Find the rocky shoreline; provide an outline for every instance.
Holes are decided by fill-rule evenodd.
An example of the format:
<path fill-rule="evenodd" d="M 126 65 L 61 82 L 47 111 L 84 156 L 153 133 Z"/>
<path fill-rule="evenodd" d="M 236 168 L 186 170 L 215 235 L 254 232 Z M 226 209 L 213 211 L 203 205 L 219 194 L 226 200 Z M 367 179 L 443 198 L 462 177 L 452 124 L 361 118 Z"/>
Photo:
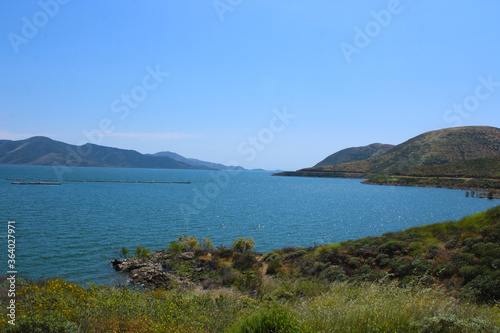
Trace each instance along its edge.
<path fill-rule="evenodd" d="M 184 252 L 176 255 L 168 253 L 168 250 L 159 250 L 154 252 L 148 257 L 139 258 L 133 257 L 120 260 L 116 259 L 112 262 L 112 266 L 116 271 L 125 273 L 128 277 L 127 283 L 149 289 L 155 289 L 159 288 L 170 289 L 174 288 L 189 289 L 204 287 L 203 283 L 206 279 L 203 277 L 203 273 L 212 272 L 216 269 L 216 265 L 212 261 L 195 257 L 195 252 Z M 178 266 L 184 266 L 184 270 L 180 270 Z"/>

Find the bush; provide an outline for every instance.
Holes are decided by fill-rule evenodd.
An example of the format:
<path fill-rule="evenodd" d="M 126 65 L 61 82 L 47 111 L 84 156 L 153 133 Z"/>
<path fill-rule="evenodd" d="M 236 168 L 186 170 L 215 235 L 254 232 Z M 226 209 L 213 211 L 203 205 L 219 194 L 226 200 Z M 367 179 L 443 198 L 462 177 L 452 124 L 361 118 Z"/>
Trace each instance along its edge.
<path fill-rule="evenodd" d="M 411 272 L 411 266 L 409 262 L 406 259 L 402 258 L 397 258 L 391 262 L 391 267 L 393 271 L 397 276 L 401 278 L 406 276 L 410 274 Z"/>
<path fill-rule="evenodd" d="M 214 247 L 212 242 L 211 242 L 210 238 L 203 238 L 203 240 L 201 246 L 202 249 L 208 251 L 212 251 Z"/>
<path fill-rule="evenodd" d="M 379 265 L 380 266 L 384 266 L 390 263 L 390 259 L 389 255 L 385 254 L 379 254 L 375 259 L 375 260 Z"/>
<path fill-rule="evenodd" d="M 319 278 L 327 280 L 331 282 L 338 281 L 342 281 L 346 279 L 347 277 L 346 273 L 343 268 L 336 266 L 330 266 L 324 270 L 320 273 Z"/>
<path fill-rule="evenodd" d="M 191 251 L 193 252 L 200 247 L 200 244 L 195 236 L 191 236 L 181 235 L 177 241 L 182 247 L 183 252 L 184 251 Z"/>
<path fill-rule="evenodd" d="M 241 271 L 251 269 L 257 262 L 256 256 L 254 254 L 246 252 L 247 253 L 236 253 L 233 258 L 233 267 Z"/>
<path fill-rule="evenodd" d="M 239 289 L 244 292 L 250 291 L 254 291 L 259 288 L 262 282 L 262 276 L 259 271 L 257 271 L 249 270 L 237 276 L 237 277 L 234 282 L 234 285 Z"/>
<path fill-rule="evenodd" d="M 183 246 L 176 241 L 173 241 L 169 244 L 168 251 L 169 252 L 173 254 L 177 254 L 182 252 L 183 248 Z"/>
<path fill-rule="evenodd" d="M 273 332 L 280 333 L 290 333 L 299 331 L 299 326 L 297 321 L 289 310 L 282 308 L 275 307 L 270 309 L 264 309 L 257 313 L 243 319 L 239 321 L 231 331 L 233 333 L 269 333 Z"/>
<path fill-rule="evenodd" d="M 219 257 L 220 258 L 228 258 L 232 257 L 234 252 L 232 249 L 228 249 L 226 246 L 220 245 L 219 247 L 218 245 L 216 252 L 215 250 L 215 255 Z"/>
<path fill-rule="evenodd" d="M 458 241 L 454 239 L 452 239 L 445 243 L 445 248 L 450 250 L 456 248 L 458 245 Z"/>
<path fill-rule="evenodd" d="M 282 266 L 283 265 L 280 259 L 279 258 L 272 261 L 268 264 L 268 267 L 266 273 L 270 275 L 274 275 L 278 273 Z"/>
<path fill-rule="evenodd" d="M 483 272 L 480 266 L 465 265 L 459 269 L 459 274 L 463 277 L 466 282 L 468 282 L 474 279 Z"/>
<path fill-rule="evenodd" d="M 126 248 L 126 247 L 122 247 L 120 252 L 120 256 L 124 258 L 128 258 L 130 252 L 131 251 Z"/>
<path fill-rule="evenodd" d="M 274 252 L 266 252 L 261 258 L 262 261 L 267 262 L 271 262 L 280 258 L 280 255 L 278 253 Z"/>
<path fill-rule="evenodd" d="M 396 252 L 401 251 L 404 249 L 405 243 L 401 241 L 393 240 L 389 240 L 380 246 L 380 251 L 389 255 L 394 255 Z"/>
<path fill-rule="evenodd" d="M 292 260 L 297 259 L 301 257 L 307 253 L 305 250 L 297 250 L 293 252 L 286 253 L 283 257 L 284 260 Z"/>
<path fill-rule="evenodd" d="M 481 275 L 474 278 L 473 280 L 466 284 L 462 291 L 463 296 L 485 302 L 492 301 L 500 299 L 500 278 L 497 277 L 496 280 L 493 276 L 485 275 Z"/>
<path fill-rule="evenodd" d="M 151 254 L 149 249 L 145 248 L 142 248 L 140 245 L 136 247 L 135 253 L 135 257 L 143 259 L 147 259 L 151 257 Z"/>
<path fill-rule="evenodd" d="M 245 252 L 250 251 L 254 248 L 255 244 L 255 243 L 252 238 L 250 238 L 246 239 L 241 237 L 236 240 L 237 241 L 232 242 L 232 250 L 236 252 Z"/>

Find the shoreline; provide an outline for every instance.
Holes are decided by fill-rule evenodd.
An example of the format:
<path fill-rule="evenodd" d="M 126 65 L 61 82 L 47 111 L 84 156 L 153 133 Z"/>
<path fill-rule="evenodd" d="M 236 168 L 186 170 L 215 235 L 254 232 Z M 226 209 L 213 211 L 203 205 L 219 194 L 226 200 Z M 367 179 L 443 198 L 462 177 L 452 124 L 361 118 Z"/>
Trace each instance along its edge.
<path fill-rule="evenodd" d="M 370 185 L 393 186 L 421 187 L 432 188 L 442 188 L 472 192 L 478 193 L 472 198 L 500 199 L 500 179 L 466 178 L 440 177 L 420 177 L 389 175 L 377 175 L 370 177 L 356 177 L 357 174 L 337 172 L 333 173 L 328 172 L 290 171 L 286 171 L 271 175 L 281 177 L 299 177 L 322 178 L 353 179 L 360 179 L 362 184 Z M 465 184 L 468 182 L 472 184 L 469 185 Z"/>

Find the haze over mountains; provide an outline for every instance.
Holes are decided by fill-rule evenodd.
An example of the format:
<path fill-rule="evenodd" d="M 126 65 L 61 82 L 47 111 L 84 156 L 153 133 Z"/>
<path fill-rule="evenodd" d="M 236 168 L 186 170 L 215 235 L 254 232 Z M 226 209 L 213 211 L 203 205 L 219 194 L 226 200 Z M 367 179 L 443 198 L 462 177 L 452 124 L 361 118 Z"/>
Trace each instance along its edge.
<path fill-rule="evenodd" d="M 415 173 L 415 168 L 429 166 L 444 165 L 500 155 L 500 128 L 481 126 L 471 126 L 442 129 L 425 133 L 408 140 L 403 143 L 388 149 L 385 153 L 369 146 L 346 149 L 332 155 L 314 167 L 302 169 L 295 172 L 286 172 L 278 175 L 297 176 L 341 177 L 366 178 L 379 174 L 404 174 L 410 167 Z M 358 154 L 355 152 L 368 152 L 374 152 L 368 159 L 358 160 L 362 156 L 370 156 L 369 153 Z M 337 161 L 347 161 L 346 163 L 325 165 Z"/>
<path fill-rule="evenodd" d="M 192 159 L 188 159 L 178 154 L 167 152 L 163 152 L 155 154 L 142 154 L 133 150 L 127 150 L 90 144 L 79 146 L 68 144 L 50 139 L 50 138 L 38 136 L 23 140 L 16 141 L 6 140 L 0 140 L 0 164 L 23 165 L 48 165 L 94 167 L 144 168 L 179 169 L 229 170 L 235 169 L 243 170 L 243 168 L 230 167 L 220 164 L 208 162 Z"/>
<path fill-rule="evenodd" d="M 192 158 L 187 158 L 178 154 L 173 152 L 166 151 L 164 152 L 160 152 L 152 155 L 152 156 L 163 157 L 167 157 L 172 159 L 192 166 L 198 168 L 206 169 L 223 170 L 244 170 L 244 168 L 237 166 L 227 166 L 222 164 L 209 162 L 196 159 Z"/>

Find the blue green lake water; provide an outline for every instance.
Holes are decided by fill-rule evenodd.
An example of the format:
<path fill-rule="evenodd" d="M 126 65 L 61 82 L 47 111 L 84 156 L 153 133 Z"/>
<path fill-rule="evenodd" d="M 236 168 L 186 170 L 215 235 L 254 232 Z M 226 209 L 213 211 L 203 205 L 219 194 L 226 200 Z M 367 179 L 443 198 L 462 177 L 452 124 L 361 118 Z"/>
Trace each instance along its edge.
<path fill-rule="evenodd" d="M 133 249 L 138 245 L 154 250 L 164 248 L 181 234 L 209 237 L 215 245 L 228 245 L 238 237 L 253 237 L 257 250 L 262 252 L 287 246 L 305 247 L 401 230 L 413 226 L 458 219 L 500 204 L 500 200 L 490 200 L 466 198 L 464 191 L 442 189 L 362 185 L 361 180 L 275 177 L 268 172 L 258 172 L 92 168 L 73 168 L 65 170 L 64 174 L 50 167 L 34 166 L 5 166 L 0 166 L 0 233 L 4 246 L 0 246 L 0 263 L 7 272 L 7 221 L 16 221 L 16 267 L 19 273 L 32 278 L 60 277 L 79 282 L 111 283 L 119 277 L 111 268 L 110 261 L 119 256 L 119 250 L 123 246 Z M 31 185 L 12 185 L 8 178 L 20 178 L 33 181 L 58 178 L 69 180 L 170 181 L 189 181 L 191 184 L 157 183 L 129 183 L 65 182 L 59 186 Z"/>

